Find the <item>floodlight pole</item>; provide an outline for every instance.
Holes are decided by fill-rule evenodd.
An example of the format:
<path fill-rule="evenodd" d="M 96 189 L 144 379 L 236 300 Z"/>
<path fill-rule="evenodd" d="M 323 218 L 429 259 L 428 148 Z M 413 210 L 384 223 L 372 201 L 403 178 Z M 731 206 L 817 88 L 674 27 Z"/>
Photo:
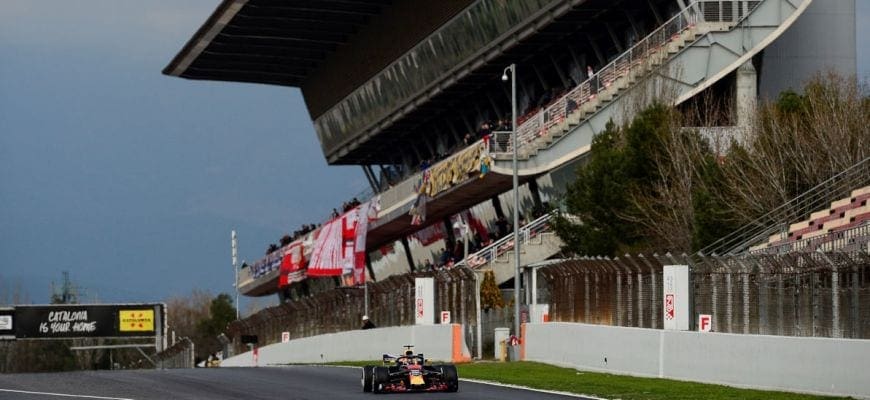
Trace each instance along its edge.
<path fill-rule="evenodd" d="M 516 64 L 512 63 L 510 66 L 506 67 L 503 73 L 503 78 L 509 69 L 511 73 L 510 77 L 511 83 L 511 106 L 512 124 L 511 126 L 512 136 L 513 191 L 514 202 L 513 213 L 514 259 L 515 263 L 514 286 L 514 335 L 520 337 L 520 265 L 519 216 L 518 171 L 518 146 L 517 117 L 516 86 Z"/>
<path fill-rule="evenodd" d="M 232 266 L 234 271 L 235 279 L 234 283 L 235 291 L 235 300 L 236 316 L 236 320 L 240 320 L 239 301 L 239 270 L 237 266 L 237 238 L 236 231 L 232 229 L 231 234 L 231 244 Z"/>

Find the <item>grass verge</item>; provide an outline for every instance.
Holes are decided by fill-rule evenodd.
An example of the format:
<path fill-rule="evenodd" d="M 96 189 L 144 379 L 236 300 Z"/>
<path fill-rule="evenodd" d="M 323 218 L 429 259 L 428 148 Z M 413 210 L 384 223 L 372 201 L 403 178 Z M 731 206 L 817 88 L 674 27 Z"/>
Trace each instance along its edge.
<path fill-rule="evenodd" d="M 533 362 L 513 362 L 509 363 L 491 362 L 476 362 L 474 363 L 457 364 L 460 378 L 476 379 L 541 389 L 567 392 L 611 399 L 638 400 L 728 399 L 769 400 L 837 399 L 830 397 L 782 392 L 743 389 L 717 385 L 653 378 L 645 378 L 581 371 Z M 349 366 L 380 365 L 380 361 L 363 361 L 359 362 L 339 362 L 331 364 Z"/>

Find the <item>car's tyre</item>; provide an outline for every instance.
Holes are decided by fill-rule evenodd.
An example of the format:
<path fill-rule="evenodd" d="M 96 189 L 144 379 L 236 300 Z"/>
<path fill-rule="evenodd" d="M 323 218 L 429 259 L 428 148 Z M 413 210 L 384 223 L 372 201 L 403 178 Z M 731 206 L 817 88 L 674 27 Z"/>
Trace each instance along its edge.
<path fill-rule="evenodd" d="M 440 367 L 442 376 L 447 386 L 447 392 L 457 392 L 459 387 L 458 374 L 455 365 L 444 365 Z"/>
<path fill-rule="evenodd" d="M 368 365 L 362 368 L 362 377 L 361 381 L 363 392 L 371 392 L 372 389 L 373 370 L 376 366 Z"/>
<path fill-rule="evenodd" d="M 372 391 L 376 393 L 383 393 L 382 386 L 389 383 L 389 368 L 381 366 L 377 366 L 373 368 L 372 385 Z"/>

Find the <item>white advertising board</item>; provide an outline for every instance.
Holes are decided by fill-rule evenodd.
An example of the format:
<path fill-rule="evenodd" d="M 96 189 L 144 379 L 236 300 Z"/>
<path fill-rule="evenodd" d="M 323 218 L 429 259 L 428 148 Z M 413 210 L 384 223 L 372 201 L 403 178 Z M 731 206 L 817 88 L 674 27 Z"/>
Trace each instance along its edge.
<path fill-rule="evenodd" d="M 663 268 L 663 314 L 664 328 L 667 330 L 689 330 L 689 270 L 687 265 L 665 265 Z"/>
<path fill-rule="evenodd" d="M 12 316 L 10 315 L 0 315 L 0 331 L 9 330 L 11 331 L 13 328 L 13 323 Z"/>
<path fill-rule="evenodd" d="M 435 314 L 434 309 L 435 305 L 434 298 L 434 278 L 415 278 L 415 301 L 414 305 L 415 323 L 419 325 L 430 325 L 434 324 Z"/>

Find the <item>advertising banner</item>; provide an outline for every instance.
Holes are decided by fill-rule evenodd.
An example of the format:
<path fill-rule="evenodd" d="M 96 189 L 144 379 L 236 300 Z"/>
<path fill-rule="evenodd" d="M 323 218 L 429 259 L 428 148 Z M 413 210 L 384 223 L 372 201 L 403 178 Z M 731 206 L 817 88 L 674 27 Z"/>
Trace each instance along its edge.
<path fill-rule="evenodd" d="M 305 261 L 304 252 L 304 246 L 302 241 L 297 241 L 285 246 L 283 258 L 280 266 L 279 287 L 284 287 L 296 282 L 304 280 L 306 276 L 304 268 Z"/>
<path fill-rule="evenodd" d="M 361 285 L 365 283 L 365 261 L 367 233 L 369 222 L 376 220 L 380 209 L 380 196 L 376 196 L 358 208 L 358 221 L 356 229 L 354 252 L 353 281 L 353 285 Z"/>
<path fill-rule="evenodd" d="M 5 338 L 14 338 L 15 331 L 14 330 L 15 326 L 14 319 L 14 309 L 10 308 L 0 308 L 0 339 Z"/>
<path fill-rule="evenodd" d="M 689 270 L 687 265 L 665 265 L 663 268 L 663 312 L 664 329 L 669 330 L 689 330 L 690 317 L 689 302 Z"/>
<path fill-rule="evenodd" d="M 312 253 L 308 268 L 308 276 L 316 277 L 329 276 L 338 276 L 342 275 L 346 264 L 351 265 L 353 257 L 352 244 L 350 254 L 346 252 L 344 240 L 344 236 L 347 229 L 345 225 L 348 221 L 348 214 L 357 214 L 355 209 L 343 215 L 326 223 L 321 227 L 314 240 Z M 346 259 L 349 255 L 350 260 Z"/>
<path fill-rule="evenodd" d="M 434 310 L 435 305 L 434 298 L 434 278 L 428 277 L 426 278 L 415 278 L 415 300 L 414 305 L 415 323 L 419 325 L 430 325 L 434 324 L 435 313 Z"/>
<path fill-rule="evenodd" d="M 358 285 L 365 283 L 365 248 L 369 222 L 376 219 L 380 208 L 379 197 L 375 197 L 371 200 L 326 223 L 322 226 L 314 239 L 312 252 L 307 272 L 308 276 L 336 276 L 352 274 L 352 283 Z"/>
<path fill-rule="evenodd" d="M 125 310 L 119 310 L 119 332 L 154 332 L 154 309 Z"/>
<path fill-rule="evenodd" d="M 132 304 L 130 305 L 58 305 L 16 306 L 14 313 L 14 326 L 15 336 L 20 339 L 84 338 L 89 337 L 154 337 L 161 331 L 164 310 L 162 304 Z"/>

